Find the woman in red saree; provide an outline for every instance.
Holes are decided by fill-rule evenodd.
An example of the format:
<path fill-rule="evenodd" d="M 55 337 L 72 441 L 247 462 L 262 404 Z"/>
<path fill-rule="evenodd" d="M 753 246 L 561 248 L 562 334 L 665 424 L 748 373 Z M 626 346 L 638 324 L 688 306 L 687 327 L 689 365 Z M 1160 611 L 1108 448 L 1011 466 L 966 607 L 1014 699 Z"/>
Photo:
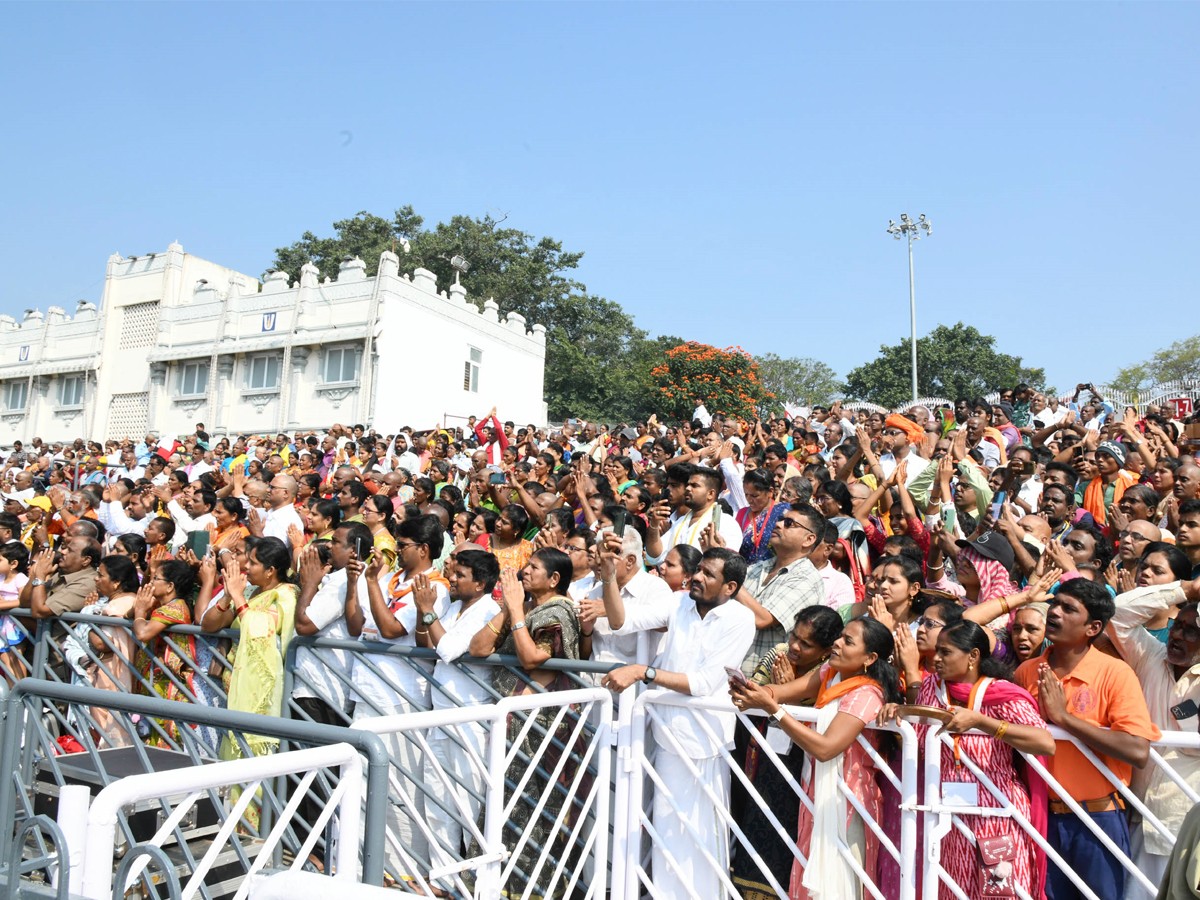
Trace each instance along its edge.
<path fill-rule="evenodd" d="M 1001 672 L 990 654 L 987 633 L 974 622 L 964 621 L 943 629 L 937 640 L 933 675 L 923 680 L 917 703 L 948 711 L 949 717 L 941 729 L 953 735 L 952 745 L 941 747 L 941 775 L 943 795 L 970 796 L 970 805 L 999 809 L 1002 805 L 961 760 L 965 758 L 975 764 L 1033 827 L 1044 835 L 1047 822 L 1046 788 L 1041 779 L 1019 762 L 1014 750 L 1045 756 L 1054 754 L 1055 745 L 1033 699 L 1022 687 L 993 676 Z M 1034 842 L 1011 817 L 962 815 L 962 825 L 976 837 L 973 845 L 956 827 L 942 840 L 941 867 L 969 898 L 1019 896 L 1016 886 L 1034 898 L 1042 896 L 1046 858 Z M 923 747 L 929 724 L 921 724 L 917 731 Z M 879 717 L 884 721 L 895 716 L 895 708 L 887 707 Z M 943 884 L 938 896 L 948 898 L 956 895 Z"/>

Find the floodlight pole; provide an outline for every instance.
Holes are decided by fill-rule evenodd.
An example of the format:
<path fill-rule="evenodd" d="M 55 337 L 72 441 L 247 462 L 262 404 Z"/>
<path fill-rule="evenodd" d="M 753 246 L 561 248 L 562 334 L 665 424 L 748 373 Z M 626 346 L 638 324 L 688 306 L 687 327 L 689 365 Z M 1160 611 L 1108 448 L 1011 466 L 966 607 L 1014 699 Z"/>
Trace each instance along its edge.
<path fill-rule="evenodd" d="M 931 224 L 923 213 L 915 222 L 906 213 L 901 215 L 901 225 L 896 225 L 895 221 L 889 220 L 888 232 L 898 241 L 903 236 L 907 239 L 910 299 L 911 355 L 911 389 L 913 405 L 917 404 L 918 396 L 917 337 L 915 301 L 915 288 L 913 242 L 920 239 L 919 229 L 923 229 L 927 235 L 931 234 Z"/>

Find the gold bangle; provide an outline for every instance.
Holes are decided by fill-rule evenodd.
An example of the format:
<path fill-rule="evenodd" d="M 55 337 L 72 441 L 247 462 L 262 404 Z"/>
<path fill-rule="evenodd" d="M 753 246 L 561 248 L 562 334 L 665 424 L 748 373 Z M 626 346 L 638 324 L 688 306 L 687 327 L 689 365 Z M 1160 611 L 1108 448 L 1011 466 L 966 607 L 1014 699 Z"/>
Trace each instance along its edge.
<path fill-rule="evenodd" d="M 487 621 L 487 626 L 494 634 L 497 638 L 501 636 L 501 631 L 494 626 L 491 621 Z"/>
<path fill-rule="evenodd" d="M 1011 608 L 1006 598 L 1007 597 L 1000 597 L 999 600 L 1002 610 L 1003 614 L 1008 614 L 1011 612 Z"/>
<path fill-rule="evenodd" d="M 998 740 L 1002 740 L 1009 727 L 1009 723 L 1005 722 L 1001 722 L 994 735 L 994 738 Z"/>

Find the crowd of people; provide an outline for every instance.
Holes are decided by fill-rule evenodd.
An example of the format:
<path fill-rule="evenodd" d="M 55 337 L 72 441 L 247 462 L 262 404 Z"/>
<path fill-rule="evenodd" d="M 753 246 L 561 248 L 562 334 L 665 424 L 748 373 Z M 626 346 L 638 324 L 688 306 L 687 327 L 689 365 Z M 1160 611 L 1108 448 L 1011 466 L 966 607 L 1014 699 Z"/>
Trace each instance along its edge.
<path fill-rule="evenodd" d="M 967 808 L 1014 809 L 1105 900 L 1134 891 L 1125 869 L 1075 812 L 1077 807 L 1154 882 L 1165 875 L 1173 841 L 1136 813 L 1074 742 L 1052 738 L 1048 724 L 1070 733 L 1174 833 L 1191 807 L 1183 790 L 1148 759 L 1162 732 L 1195 732 L 1200 724 L 1200 466 L 1168 410 L 1115 410 L 1086 384 L 1065 404 L 1020 384 L 993 401 L 964 397 L 951 406 L 865 414 L 836 405 L 752 420 L 696 409 L 690 421 L 519 427 L 491 412 L 459 429 L 379 431 L 335 424 L 325 433 L 211 437 L 202 424 L 181 439 L 17 444 L 6 459 L 0 532 L 0 610 L 42 619 L 82 610 L 120 622 L 70 628 L 64 652 L 80 681 L 279 716 L 288 643 L 297 634 L 436 650 L 428 670 L 395 656 L 296 652 L 293 700 L 315 722 L 491 703 L 494 697 L 570 687 L 571 678 L 546 660 L 596 660 L 612 666 L 597 682 L 620 693 L 635 684 L 723 701 L 760 716 L 665 706 L 654 718 L 653 880 L 662 896 L 722 897 L 725 877 L 748 899 L 776 896 L 765 870 L 795 898 L 861 896 L 857 866 L 889 897 L 901 873 L 873 824 L 895 835 L 899 796 L 876 762 L 897 753 L 881 725 L 901 716 L 951 735 L 941 750 L 942 790 Z M 452 809 L 479 811 L 483 726 L 466 726 L 463 740 L 431 739 L 428 753 L 400 735 L 388 737 L 393 760 L 416 778 L 432 766 L 455 775 L 456 803 L 428 803 L 410 782 L 404 804 L 389 803 L 389 825 L 409 854 L 388 843 L 388 876 L 412 882 L 411 859 L 437 860 L 471 842 Z M 1076 897 L 1077 889 L 1011 816 L 965 814 L 942 842 L 941 863 L 965 897 Z M 517 772 L 532 800 L 516 807 L 505 839 L 521 843 L 522 870 L 538 881 L 535 846 L 559 840 L 536 805 L 547 789 L 536 774 Z M 201 673 L 214 663 L 212 645 L 169 633 L 179 623 L 239 632 L 220 693 Z M 179 739 L 176 724 L 165 720 L 142 732 L 94 709 L 95 738 L 108 746 Z M 10 681 L 28 675 L 25 632 L 7 615 L 0 619 L 0 670 Z M 491 690 L 454 661 L 500 653 L 521 665 L 495 669 Z M 273 738 L 252 736 L 212 748 L 222 758 L 273 752 Z M 1162 750 L 1173 771 L 1200 789 L 1200 753 Z M 763 802 L 755 802 L 723 760 L 728 749 Z M 754 844 L 729 847 L 727 809 Z M 1041 780 L 1020 753 L 1043 757 L 1054 784 Z M 789 706 L 815 706 L 813 725 L 786 714 Z M 801 783 L 813 803 L 802 803 L 787 782 Z M 842 780 L 858 802 L 838 797 Z M 531 740 L 518 723 L 511 740 Z"/>

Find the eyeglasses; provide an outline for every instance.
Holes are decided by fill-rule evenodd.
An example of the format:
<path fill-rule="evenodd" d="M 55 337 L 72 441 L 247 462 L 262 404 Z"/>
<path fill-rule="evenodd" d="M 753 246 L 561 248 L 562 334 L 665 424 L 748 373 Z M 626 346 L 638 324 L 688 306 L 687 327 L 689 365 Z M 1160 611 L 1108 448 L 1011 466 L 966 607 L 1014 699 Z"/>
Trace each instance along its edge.
<path fill-rule="evenodd" d="M 402 552 L 408 549 L 420 546 L 420 545 L 414 542 L 397 542 L 397 552 Z"/>
<path fill-rule="evenodd" d="M 786 517 L 782 517 L 779 522 L 780 527 L 787 529 L 796 528 L 800 528 L 815 536 L 815 532 L 810 528 L 797 520 Z"/>
<path fill-rule="evenodd" d="M 1126 530 L 1118 533 L 1118 539 L 1124 539 L 1128 537 L 1132 540 L 1140 542 L 1149 542 L 1150 538 L 1139 533 Z"/>
<path fill-rule="evenodd" d="M 939 629 L 945 627 L 945 623 L 922 616 L 917 619 L 916 622 L 918 628 L 925 628 L 929 630 Z"/>

